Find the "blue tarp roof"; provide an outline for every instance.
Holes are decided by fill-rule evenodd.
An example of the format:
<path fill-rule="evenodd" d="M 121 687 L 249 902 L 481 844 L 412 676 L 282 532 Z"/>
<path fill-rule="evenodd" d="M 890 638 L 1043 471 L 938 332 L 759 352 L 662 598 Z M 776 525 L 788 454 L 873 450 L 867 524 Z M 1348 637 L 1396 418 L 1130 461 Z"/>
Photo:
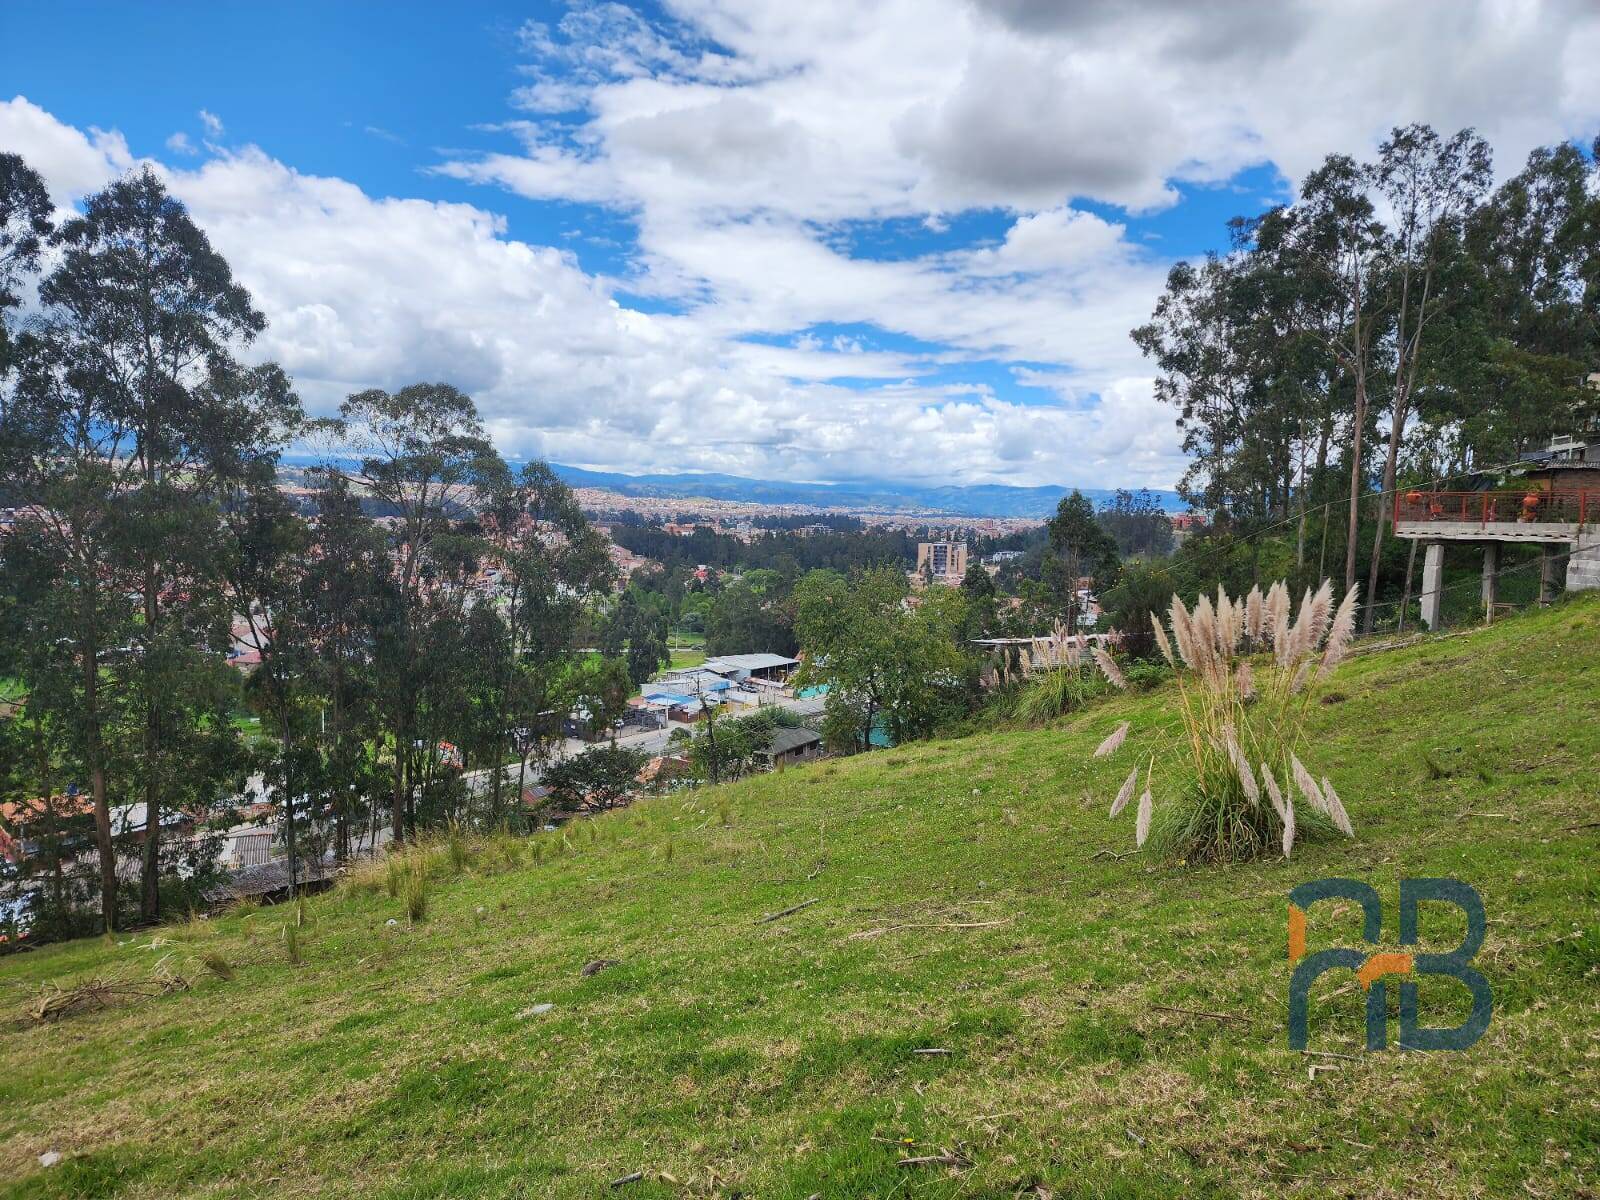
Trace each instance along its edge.
<path fill-rule="evenodd" d="M 672 692 L 650 690 L 642 692 L 643 698 L 649 701 L 674 705 L 685 705 L 692 704 L 695 698 Z"/>

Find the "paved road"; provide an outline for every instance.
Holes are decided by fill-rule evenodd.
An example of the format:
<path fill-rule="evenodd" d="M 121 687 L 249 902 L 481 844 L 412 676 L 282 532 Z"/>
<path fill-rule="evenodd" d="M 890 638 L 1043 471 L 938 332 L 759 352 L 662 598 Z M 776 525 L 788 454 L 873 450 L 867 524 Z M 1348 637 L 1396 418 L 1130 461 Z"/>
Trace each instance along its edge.
<path fill-rule="evenodd" d="M 668 729 L 630 732 L 618 735 L 616 744 L 640 750 L 652 756 L 666 753 L 672 732 L 677 729 L 695 729 L 693 724 L 673 722 Z M 825 697 L 796 698 L 784 697 L 773 703 L 802 717 L 812 717 L 822 713 L 825 703 Z M 485 769 L 467 773 L 464 777 L 467 786 L 477 795 L 489 793 L 492 781 L 492 771 Z M 592 744 L 570 738 L 564 741 L 561 751 L 563 758 L 584 752 Z M 748 715 L 760 710 L 758 705 L 735 703 L 728 708 L 729 715 Z M 530 761 L 525 778 L 529 786 L 540 779 L 540 771 L 537 763 Z M 505 781 L 514 790 L 518 777 L 518 767 L 514 764 L 505 769 Z"/>
<path fill-rule="evenodd" d="M 617 737 L 617 744 L 639 749 L 653 756 L 664 753 L 667 749 L 672 732 L 677 729 L 695 730 L 697 726 L 693 724 L 674 722 L 666 729 L 627 733 Z M 807 698 L 782 697 L 772 703 L 804 718 L 815 717 L 823 711 L 826 698 L 818 696 Z M 746 704 L 736 702 L 729 705 L 726 711 L 727 715 L 737 716 L 750 715 L 769 705 Z M 569 755 L 583 752 L 589 744 L 576 739 L 568 739 L 563 749 L 564 754 Z"/>
<path fill-rule="evenodd" d="M 697 727 L 692 724 L 674 722 L 666 729 L 624 734 L 617 738 L 617 744 L 639 749 L 653 756 L 666 752 L 671 733 L 678 728 L 692 730 Z M 786 697 L 773 702 L 778 706 L 804 718 L 819 715 L 825 706 L 825 697 L 795 698 Z M 735 703 L 728 706 L 727 715 L 740 716 L 754 714 L 763 706 Z M 581 753 L 587 745 L 576 739 L 568 739 L 564 751 L 568 754 Z"/>

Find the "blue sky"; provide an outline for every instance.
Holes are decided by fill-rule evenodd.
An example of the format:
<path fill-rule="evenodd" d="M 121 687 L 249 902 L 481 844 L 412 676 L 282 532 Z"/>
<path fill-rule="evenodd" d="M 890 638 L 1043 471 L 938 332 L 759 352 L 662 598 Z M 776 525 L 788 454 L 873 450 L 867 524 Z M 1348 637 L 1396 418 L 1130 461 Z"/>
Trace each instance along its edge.
<path fill-rule="evenodd" d="M 520 81 L 517 31 L 528 21 L 559 16 L 553 5 L 475 3 L 461 6 L 354 3 L 82 3 L 9 3 L 0 17 L 0 77 L 7 92 L 25 96 L 79 128 L 116 126 L 136 155 L 171 156 L 165 144 L 174 131 L 185 131 L 198 147 L 206 134 L 199 110 L 223 114 L 230 143 L 247 142 L 307 173 L 348 178 L 374 196 L 412 196 L 461 201 L 476 200 L 473 186 L 426 171 L 446 154 L 505 145 L 505 137 L 481 127 L 508 118 L 507 97 Z M 615 221 L 586 207 L 527 202 L 508 194 L 495 202 L 520 238 L 554 243 L 575 228 L 619 235 Z"/>
<path fill-rule="evenodd" d="M 0 149 L 17 149 L 42 169 L 64 207 L 140 160 L 155 163 L 233 263 L 272 323 L 255 352 L 282 360 L 315 410 L 360 387 L 443 377 L 471 390 L 504 449 L 608 470 L 711 470 L 786 478 L 1171 486 L 1184 468 L 1179 435 L 1127 333 L 1149 314 L 1171 262 L 1223 246 L 1226 219 L 1292 198 L 1292 184 L 1331 150 L 1366 154 L 1392 123 L 1478 126 L 1496 147 L 1504 175 L 1537 143 L 1593 133 L 1600 115 L 1600 18 L 1580 5 L 1425 0 L 1403 7 L 1363 0 L 1341 7 L 1248 0 L 1207 11 L 1166 0 L 1060 5 L 1033 0 L 812 0 L 673 0 L 672 4 L 73 3 L 12 0 L 0 10 Z"/>

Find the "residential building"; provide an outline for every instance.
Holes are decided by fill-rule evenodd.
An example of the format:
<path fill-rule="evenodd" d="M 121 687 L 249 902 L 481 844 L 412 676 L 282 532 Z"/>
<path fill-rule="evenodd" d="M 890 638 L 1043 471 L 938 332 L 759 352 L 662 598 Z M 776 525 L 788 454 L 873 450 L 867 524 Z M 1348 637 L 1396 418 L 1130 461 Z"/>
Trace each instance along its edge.
<path fill-rule="evenodd" d="M 1587 428 L 1553 438 L 1542 453 L 1530 455 L 1530 460 L 1539 461 L 1600 463 L 1600 417 L 1590 422 Z M 1600 372 L 1589 374 L 1587 382 L 1591 388 L 1600 391 Z"/>
<path fill-rule="evenodd" d="M 953 587 L 959 586 L 967 570 L 967 545 L 963 542 L 940 541 L 919 543 L 917 562 L 912 581 L 919 585 L 935 583 Z"/>
<path fill-rule="evenodd" d="M 1181 546 L 1188 538 L 1204 530 L 1204 520 L 1202 515 L 1194 512 L 1171 514 L 1169 518 L 1172 530 L 1174 548 Z"/>
<path fill-rule="evenodd" d="M 781 727 L 774 730 L 767 747 L 759 754 L 770 770 L 780 770 L 787 766 L 817 758 L 821 751 L 821 737 L 810 729 Z"/>
<path fill-rule="evenodd" d="M 798 659 L 771 653 L 751 653 L 726 655 L 704 661 L 700 669 L 742 683 L 753 682 L 781 683 L 799 663 Z"/>

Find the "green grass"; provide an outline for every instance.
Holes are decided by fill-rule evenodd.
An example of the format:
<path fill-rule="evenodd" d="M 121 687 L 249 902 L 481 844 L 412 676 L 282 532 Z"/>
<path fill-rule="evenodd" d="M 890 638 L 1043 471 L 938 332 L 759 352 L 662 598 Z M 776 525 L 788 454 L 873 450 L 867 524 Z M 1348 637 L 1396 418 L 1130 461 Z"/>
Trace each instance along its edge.
<path fill-rule="evenodd" d="M 294 965 L 284 951 L 284 908 L 41 950 L 0 961 L 0 1004 L 13 1016 L 41 986 L 95 975 L 147 979 L 164 956 L 192 988 L 41 1026 L 9 1021 L 0 1032 L 0 1175 L 15 1196 L 596 1196 L 634 1170 L 645 1177 L 613 1193 L 624 1197 L 1407 1196 L 1594 1196 L 1600 1143 L 1600 829 L 1600 601 L 1590 600 L 1349 662 L 1312 718 L 1308 765 L 1334 779 L 1359 836 L 1298 846 L 1294 860 L 1192 870 L 1131 855 L 1131 820 L 1108 821 L 1105 807 L 1142 740 L 1174 724 L 1164 692 L 1111 698 L 1053 727 L 925 743 L 742 781 L 718 792 L 656 799 L 522 846 L 433 856 L 426 919 L 411 923 L 378 876 L 306 904 Z M 1312 1046 L 1344 1055 L 1315 1077 L 1285 1043 L 1285 896 L 1293 884 L 1334 874 L 1377 886 L 1392 946 L 1401 877 L 1447 875 L 1475 885 L 1488 905 L 1489 937 L 1476 962 L 1495 990 L 1493 1025 L 1467 1053 L 1362 1053 L 1361 995 L 1347 975 L 1327 975 L 1312 993 Z M 1311 914 L 1312 949 L 1360 941 L 1353 906 L 1319 905 Z M 1423 1020 L 1442 1025 L 1465 1015 L 1462 996 L 1424 980 Z M 1461 933 L 1451 910 L 1425 909 L 1424 941 L 1445 950 Z M 1123 718 L 1135 725 L 1127 747 L 1106 761 L 1090 751 Z M 949 1149 L 971 1167 L 895 1164 Z M 199 964 L 219 953 L 235 971 L 229 982 Z M 36 1155 L 52 1148 L 68 1159 L 41 1171 Z M 818 902 L 773 922 L 759 918 L 812 899 Z"/>
<path fill-rule="evenodd" d="M 706 661 L 707 655 L 702 648 L 693 648 L 673 647 L 670 652 L 670 668 L 675 669 L 682 669 L 697 666 Z"/>

